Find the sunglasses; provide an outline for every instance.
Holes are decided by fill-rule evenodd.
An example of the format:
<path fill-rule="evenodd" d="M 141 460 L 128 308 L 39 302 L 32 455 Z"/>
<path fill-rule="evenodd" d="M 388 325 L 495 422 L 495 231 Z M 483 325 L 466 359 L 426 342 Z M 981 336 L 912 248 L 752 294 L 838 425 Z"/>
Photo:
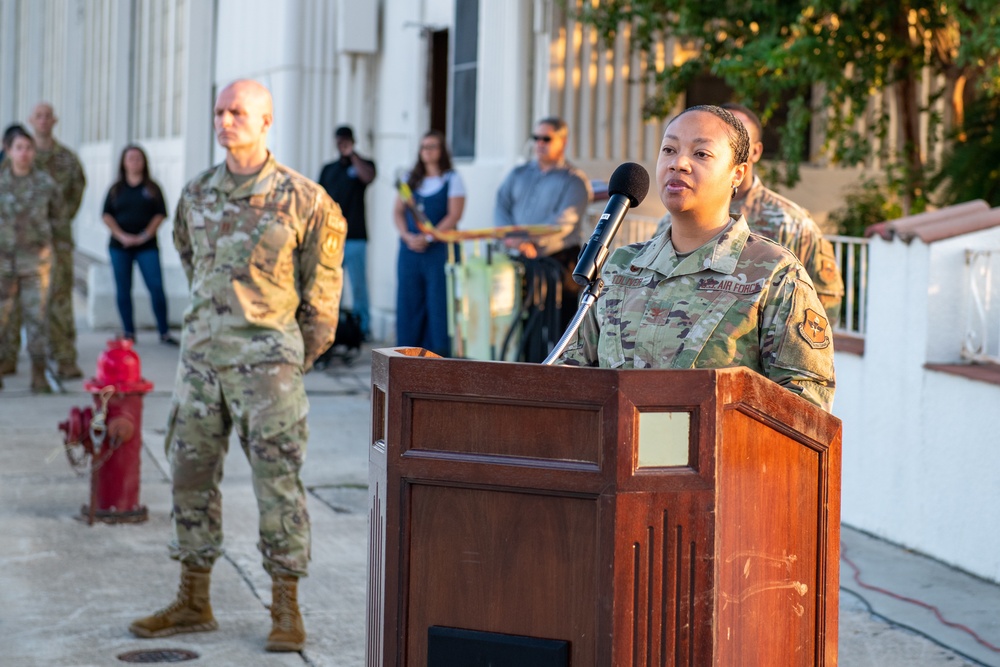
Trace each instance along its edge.
<path fill-rule="evenodd" d="M 553 138 L 552 136 L 542 135 L 532 135 L 532 140 L 536 142 L 540 141 L 546 143 L 550 143 Z"/>

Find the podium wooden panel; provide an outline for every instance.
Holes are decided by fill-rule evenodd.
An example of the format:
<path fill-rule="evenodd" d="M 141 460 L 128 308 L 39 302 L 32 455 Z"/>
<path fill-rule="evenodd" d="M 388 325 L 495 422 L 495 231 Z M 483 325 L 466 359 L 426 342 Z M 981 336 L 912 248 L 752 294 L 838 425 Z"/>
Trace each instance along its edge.
<path fill-rule="evenodd" d="M 748 369 L 681 371 L 588 369 L 436 358 L 421 349 L 399 349 L 373 352 L 372 441 L 370 452 L 370 519 L 367 665 L 427 665 L 428 630 L 436 626 L 568 641 L 571 666 L 755 666 L 836 665 L 839 570 L 840 421 Z M 689 416 L 687 462 L 662 468 L 637 465 L 641 414 L 665 412 Z"/>

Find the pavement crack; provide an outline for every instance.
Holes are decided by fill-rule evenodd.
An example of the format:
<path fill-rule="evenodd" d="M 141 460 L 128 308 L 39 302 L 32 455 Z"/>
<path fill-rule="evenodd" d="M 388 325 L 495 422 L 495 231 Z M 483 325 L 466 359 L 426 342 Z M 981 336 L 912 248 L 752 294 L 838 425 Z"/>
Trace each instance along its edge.
<path fill-rule="evenodd" d="M 240 565 L 230 556 L 226 553 L 223 553 L 222 557 L 232 565 L 254 596 L 266 610 L 268 608 L 252 580 L 247 570 Z"/>
<path fill-rule="evenodd" d="M 147 454 L 159 471 L 162 477 L 163 481 L 170 481 L 171 478 L 168 469 L 167 471 L 160 461 L 150 448 L 144 438 L 142 443 L 143 449 L 147 449 Z"/>
<path fill-rule="evenodd" d="M 341 485 L 316 485 L 307 487 L 307 491 L 310 495 L 336 514 L 363 514 L 368 512 L 368 497 L 367 486 L 358 484 L 343 484 Z"/>

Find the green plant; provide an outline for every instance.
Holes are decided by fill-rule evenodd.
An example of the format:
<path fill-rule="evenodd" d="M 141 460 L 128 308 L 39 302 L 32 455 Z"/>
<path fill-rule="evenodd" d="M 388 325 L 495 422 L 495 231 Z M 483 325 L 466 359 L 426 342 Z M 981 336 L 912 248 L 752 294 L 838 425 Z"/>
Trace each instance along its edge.
<path fill-rule="evenodd" d="M 839 234 L 850 236 L 863 236 L 866 228 L 873 224 L 901 217 L 904 213 L 898 196 L 889 188 L 877 179 L 870 177 L 847 189 L 844 195 L 844 205 L 830 212 L 829 221 L 835 224 Z"/>
<path fill-rule="evenodd" d="M 965 122 L 952 136 L 953 143 L 942 158 L 941 167 L 929 181 L 934 193 L 935 204 L 946 206 L 976 199 L 986 200 L 991 206 L 1000 206 L 1000 132 L 1000 97 L 995 96 L 976 101 L 968 107 Z"/>

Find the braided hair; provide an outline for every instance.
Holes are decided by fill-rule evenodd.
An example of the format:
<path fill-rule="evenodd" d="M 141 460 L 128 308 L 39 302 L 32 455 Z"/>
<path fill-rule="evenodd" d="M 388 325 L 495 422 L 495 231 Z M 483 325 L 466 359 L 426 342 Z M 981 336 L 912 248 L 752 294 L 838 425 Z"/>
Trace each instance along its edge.
<path fill-rule="evenodd" d="M 686 109 L 676 116 L 672 121 L 689 112 L 700 111 L 710 113 L 721 119 L 728 125 L 727 132 L 733 153 L 733 162 L 731 167 L 748 162 L 750 142 L 748 133 L 743 123 L 731 112 L 721 107 L 714 105 L 696 105 Z"/>

